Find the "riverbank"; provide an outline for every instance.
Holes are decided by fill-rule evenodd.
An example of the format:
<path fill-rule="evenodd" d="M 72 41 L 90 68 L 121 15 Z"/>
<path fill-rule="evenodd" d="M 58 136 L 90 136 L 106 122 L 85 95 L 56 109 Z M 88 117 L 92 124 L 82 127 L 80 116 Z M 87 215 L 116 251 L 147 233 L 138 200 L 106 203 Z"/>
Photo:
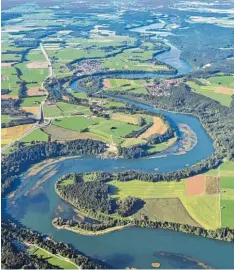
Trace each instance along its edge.
<path fill-rule="evenodd" d="M 93 236 L 102 235 L 116 231 L 118 231 L 126 229 L 132 227 L 134 227 L 134 225 L 130 224 L 122 226 L 117 226 L 108 228 L 103 230 L 97 231 L 90 231 L 78 228 L 79 227 L 71 227 L 68 225 L 64 225 L 60 226 L 56 224 L 55 223 L 53 219 L 52 224 L 55 228 L 59 229 L 65 229 L 73 232 L 76 233 L 83 235 L 89 236 Z"/>

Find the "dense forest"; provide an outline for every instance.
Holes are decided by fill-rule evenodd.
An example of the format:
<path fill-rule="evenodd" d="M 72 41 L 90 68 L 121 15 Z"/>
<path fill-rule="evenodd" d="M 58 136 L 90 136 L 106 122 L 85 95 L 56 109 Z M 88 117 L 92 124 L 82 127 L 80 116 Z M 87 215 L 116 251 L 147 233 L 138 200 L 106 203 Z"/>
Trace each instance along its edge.
<path fill-rule="evenodd" d="M 50 238 L 40 234 L 31 230 L 18 225 L 8 220 L 2 220 L 1 224 L 2 234 L 2 266 L 7 269 L 54 269 L 55 267 L 51 265 L 44 260 L 32 255 L 29 256 L 26 251 L 20 251 L 14 243 L 18 243 L 18 246 L 24 246 L 25 243 L 30 244 L 34 244 L 48 251 L 53 254 L 59 254 L 64 257 L 69 259 L 79 266 L 81 270 L 82 269 L 105 269 L 106 265 L 101 262 L 97 262 L 90 258 L 80 253 L 76 250 L 61 242 L 57 242 Z"/>

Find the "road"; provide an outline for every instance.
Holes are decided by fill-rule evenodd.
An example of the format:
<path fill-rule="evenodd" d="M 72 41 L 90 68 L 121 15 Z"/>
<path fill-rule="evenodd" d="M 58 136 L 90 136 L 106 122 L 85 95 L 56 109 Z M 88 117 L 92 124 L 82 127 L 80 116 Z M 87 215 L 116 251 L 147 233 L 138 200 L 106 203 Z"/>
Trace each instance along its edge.
<path fill-rule="evenodd" d="M 36 123 L 28 130 L 21 136 L 17 138 L 9 144 L 1 148 L 1 152 L 3 153 L 9 148 L 17 141 L 19 141 L 26 136 L 36 129 L 39 128 L 46 127 L 51 124 L 51 120 L 45 123 L 44 120 L 44 108 L 43 106 L 47 97 L 47 95 L 44 100 L 41 103 L 38 110 L 38 114 L 37 116 L 38 122 Z M 40 43 L 40 47 L 42 52 L 45 57 L 47 62 L 48 62 L 49 71 L 49 75 L 45 78 L 47 79 L 53 77 L 53 70 L 51 62 L 49 58 L 45 49 L 44 48 L 42 43 Z M 42 87 L 45 88 L 44 85 L 44 83 L 45 81 L 42 82 Z"/>

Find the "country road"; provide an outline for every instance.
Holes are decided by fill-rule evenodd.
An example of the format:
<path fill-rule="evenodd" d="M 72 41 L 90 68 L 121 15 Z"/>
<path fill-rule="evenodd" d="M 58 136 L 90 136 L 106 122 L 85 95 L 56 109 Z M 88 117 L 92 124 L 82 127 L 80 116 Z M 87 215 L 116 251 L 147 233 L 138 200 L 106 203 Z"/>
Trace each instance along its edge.
<path fill-rule="evenodd" d="M 40 103 L 40 105 L 38 109 L 38 116 L 37 114 L 38 121 L 28 130 L 21 136 L 17 138 L 9 144 L 1 148 L 1 152 L 3 153 L 9 148 L 17 141 L 19 141 L 26 136 L 36 129 L 42 127 L 46 127 L 51 124 L 51 120 L 50 119 L 47 123 L 39 124 L 40 123 L 42 119 L 44 122 L 44 110 L 43 106 L 47 96 L 46 96 L 44 100 Z M 46 51 L 43 46 L 42 43 L 40 43 L 40 47 L 42 52 L 45 57 L 47 62 L 48 62 L 49 74 L 46 78 L 47 79 L 53 77 L 53 70 L 51 62 L 48 56 Z M 44 87 L 44 82 L 46 81 L 43 81 L 42 83 L 43 89 Z"/>

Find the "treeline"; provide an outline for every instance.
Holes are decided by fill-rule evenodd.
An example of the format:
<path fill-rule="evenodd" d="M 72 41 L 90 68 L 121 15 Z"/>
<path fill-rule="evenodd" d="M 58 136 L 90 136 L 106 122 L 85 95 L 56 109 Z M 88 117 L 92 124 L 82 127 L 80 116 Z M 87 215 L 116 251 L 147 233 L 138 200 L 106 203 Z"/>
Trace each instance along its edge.
<path fill-rule="evenodd" d="M 109 195 L 110 192 L 109 187 L 104 181 L 84 181 L 82 174 L 75 173 L 71 173 L 61 177 L 56 184 L 56 191 L 62 198 L 70 203 L 80 210 L 87 213 L 99 213 L 110 214 L 115 213 L 122 217 L 126 217 L 131 215 L 135 213 L 144 206 L 144 201 L 138 198 L 130 197 L 130 196 L 122 200 L 118 199 L 111 198 Z M 74 183 L 67 185 L 60 184 L 65 180 L 72 180 Z"/>
<path fill-rule="evenodd" d="M 53 254 L 58 254 L 65 258 L 69 259 L 77 265 L 78 265 L 80 269 L 105 269 L 106 265 L 102 262 L 98 262 L 82 254 L 76 250 L 61 242 L 57 242 L 45 236 L 26 228 L 19 226 L 12 222 L 8 220 L 3 219 L 1 223 L 2 234 L 2 238 L 5 243 L 2 249 L 2 258 L 4 258 L 4 262 L 2 259 L 2 263 L 7 266 L 11 265 L 14 266 L 14 259 L 16 263 L 19 255 L 14 249 L 14 247 L 10 248 L 12 252 L 8 252 L 7 242 L 20 241 L 18 242 L 22 243 L 34 244 L 44 249 Z M 44 269 L 54 269 L 55 267 L 47 263 L 40 259 L 36 260 L 35 256 L 29 257 L 32 258 L 31 265 L 26 265 L 28 269 L 33 268 L 43 268 L 42 264 L 44 265 Z M 23 255 L 24 258 L 21 259 L 19 263 L 23 264 L 18 267 L 12 268 L 17 269 L 23 268 L 24 264 L 24 259 L 26 263 L 30 263 L 25 257 L 27 255 Z M 37 267 L 32 267 L 35 265 Z"/>
<path fill-rule="evenodd" d="M 188 234 L 200 236 L 212 239 L 226 241 L 230 242 L 234 242 L 234 230 L 227 228 L 221 228 L 214 230 L 207 230 L 203 228 L 190 225 L 164 221 L 151 221 L 146 215 L 142 215 L 141 219 L 123 219 L 115 217 L 100 215 L 93 213 L 93 217 L 97 218 L 102 223 L 98 224 L 83 222 L 77 222 L 73 220 L 70 220 L 59 218 L 53 220 L 53 224 L 57 226 L 63 226 L 68 229 L 77 227 L 89 231 L 99 231 L 116 226 L 133 226 L 146 228 L 159 229 L 164 229 L 171 230 Z"/>
<path fill-rule="evenodd" d="M 47 260 L 42 258 L 38 258 L 36 255 L 30 254 L 27 252 L 22 243 L 11 239 L 4 234 L 1 238 L 1 259 L 2 269 L 54 269 L 55 267 L 56 266 L 51 265 Z M 58 269 L 62 268 L 56 267 Z"/>
<path fill-rule="evenodd" d="M 9 191 L 12 185 L 18 177 L 19 174 L 28 169 L 31 165 L 42 161 L 48 158 L 54 158 L 62 156 L 85 155 L 96 155 L 101 153 L 106 150 L 106 143 L 101 142 L 88 139 L 86 140 L 80 140 L 68 141 L 63 143 L 57 142 L 45 142 L 21 148 L 6 156 L 3 156 L 1 167 L 2 173 L 2 195 Z"/>
<path fill-rule="evenodd" d="M 16 119 L 11 120 L 9 123 L 1 123 L 1 128 L 13 127 L 14 126 L 20 125 L 31 124 L 36 122 L 37 121 L 33 118 L 27 117 L 29 118 L 24 117 L 26 118 Z"/>

